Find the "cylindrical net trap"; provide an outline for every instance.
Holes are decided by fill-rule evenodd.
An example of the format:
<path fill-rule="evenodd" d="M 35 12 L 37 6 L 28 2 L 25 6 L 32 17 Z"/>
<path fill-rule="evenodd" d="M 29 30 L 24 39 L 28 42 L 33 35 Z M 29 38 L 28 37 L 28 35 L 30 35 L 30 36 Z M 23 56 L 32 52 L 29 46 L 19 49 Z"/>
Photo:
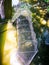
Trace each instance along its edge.
<path fill-rule="evenodd" d="M 12 19 L 12 22 L 16 24 L 16 28 L 18 35 L 18 48 L 16 56 L 17 56 L 19 60 L 17 61 L 20 61 L 20 65 L 29 65 L 33 59 L 35 55 L 36 55 L 38 51 L 37 46 L 37 42 L 36 35 L 34 31 L 33 26 L 31 14 L 30 10 L 27 8 L 26 4 L 23 3 L 23 4 L 20 4 L 20 8 L 19 9 L 19 4 L 16 8 L 16 12 Z M 21 5 L 23 6 L 24 5 L 26 7 L 21 7 Z M 17 7 L 18 7 L 18 8 L 17 9 Z"/>

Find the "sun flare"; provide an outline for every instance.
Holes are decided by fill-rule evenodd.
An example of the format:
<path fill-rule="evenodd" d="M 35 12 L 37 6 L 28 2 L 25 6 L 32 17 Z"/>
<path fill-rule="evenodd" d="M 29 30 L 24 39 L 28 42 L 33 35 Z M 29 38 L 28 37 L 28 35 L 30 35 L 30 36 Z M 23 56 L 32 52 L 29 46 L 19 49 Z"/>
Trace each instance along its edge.
<path fill-rule="evenodd" d="M 6 39 L 4 47 L 3 60 L 3 65 L 23 65 L 21 64 L 20 64 L 18 58 L 17 60 L 18 57 L 16 55 L 18 47 L 17 42 L 17 41 L 16 37 L 17 39 L 16 34 L 16 29 L 13 29 L 15 28 L 11 25 L 10 21 L 7 26 L 7 28 Z"/>

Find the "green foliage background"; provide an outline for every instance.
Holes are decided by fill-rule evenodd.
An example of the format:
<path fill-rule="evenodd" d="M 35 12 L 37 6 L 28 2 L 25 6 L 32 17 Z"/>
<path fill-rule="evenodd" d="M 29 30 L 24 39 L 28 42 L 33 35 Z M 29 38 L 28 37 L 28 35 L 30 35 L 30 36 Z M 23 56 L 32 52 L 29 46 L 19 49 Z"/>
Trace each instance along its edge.
<path fill-rule="evenodd" d="M 12 0 L 5 0 L 4 3 L 5 15 L 6 19 L 10 19 L 12 16 Z"/>

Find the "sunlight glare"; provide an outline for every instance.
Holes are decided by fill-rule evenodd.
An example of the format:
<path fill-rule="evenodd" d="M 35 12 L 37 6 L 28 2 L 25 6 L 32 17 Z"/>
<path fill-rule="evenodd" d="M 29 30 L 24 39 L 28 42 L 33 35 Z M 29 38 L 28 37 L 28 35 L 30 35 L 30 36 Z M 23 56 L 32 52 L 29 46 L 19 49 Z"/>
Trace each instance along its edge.
<path fill-rule="evenodd" d="M 16 29 L 14 29 L 13 25 L 9 22 L 7 26 L 7 32 L 6 32 L 6 41 L 5 41 L 5 45 L 4 45 L 4 52 L 3 52 L 3 65 L 7 64 L 6 65 L 20 65 L 20 64 L 18 64 L 18 61 L 16 62 L 17 64 L 15 64 L 15 61 L 18 60 L 15 58 L 15 54 L 17 52 L 17 49 L 18 49 L 17 40 L 16 39 L 17 37 L 16 37 Z M 13 59 L 12 63 L 13 62 L 12 64 L 10 64 L 10 60 Z M 14 52 L 12 54 L 11 53 L 14 50 L 16 49 L 16 51 Z M 10 54 L 11 54 L 11 55 Z M 15 59 L 16 59 L 16 60 Z M 13 64 L 14 63 L 14 64 Z"/>
<path fill-rule="evenodd" d="M 17 5 L 19 2 L 19 0 L 12 0 L 12 6 Z"/>
<path fill-rule="evenodd" d="M 14 49 L 11 51 L 10 58 L 10 64 L 13 65 L 22 65 L 18 57 L 18 55 L 16 51 L 16 49 Z"/>

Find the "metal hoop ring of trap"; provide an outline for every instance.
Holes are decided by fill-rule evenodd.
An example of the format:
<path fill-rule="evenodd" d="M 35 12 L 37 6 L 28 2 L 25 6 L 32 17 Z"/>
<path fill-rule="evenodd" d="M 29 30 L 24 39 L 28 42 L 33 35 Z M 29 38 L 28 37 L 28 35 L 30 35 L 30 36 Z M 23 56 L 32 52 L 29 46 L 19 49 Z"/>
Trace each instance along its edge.
<path fill-rule="evenodd" d="M 28 8 L 26 7 L 24 8 L 20 8 L 16 9 L 16 13 L 14 15 L 12 19 L 12 22 L 15 22 L 16 26 L 16 28 L 18 35 L 18 43 L 17 41 L 18 45 L 18 50 L 16 52 L 18 53 L 14 54 L 17 56 L 15 57 L 19 59 L 16 60 L 18 60 L 20 64 L 18 65 L 29 65 L 37 53 L 38 51 L 37 47 L 38 41 L 37 43 L 36 35 L 34 31 L 32 22 L 32 18 L 31 14 L 32 14 Z M 20 5 L 20 7 L 21 7 L 21 6 Z"/>

